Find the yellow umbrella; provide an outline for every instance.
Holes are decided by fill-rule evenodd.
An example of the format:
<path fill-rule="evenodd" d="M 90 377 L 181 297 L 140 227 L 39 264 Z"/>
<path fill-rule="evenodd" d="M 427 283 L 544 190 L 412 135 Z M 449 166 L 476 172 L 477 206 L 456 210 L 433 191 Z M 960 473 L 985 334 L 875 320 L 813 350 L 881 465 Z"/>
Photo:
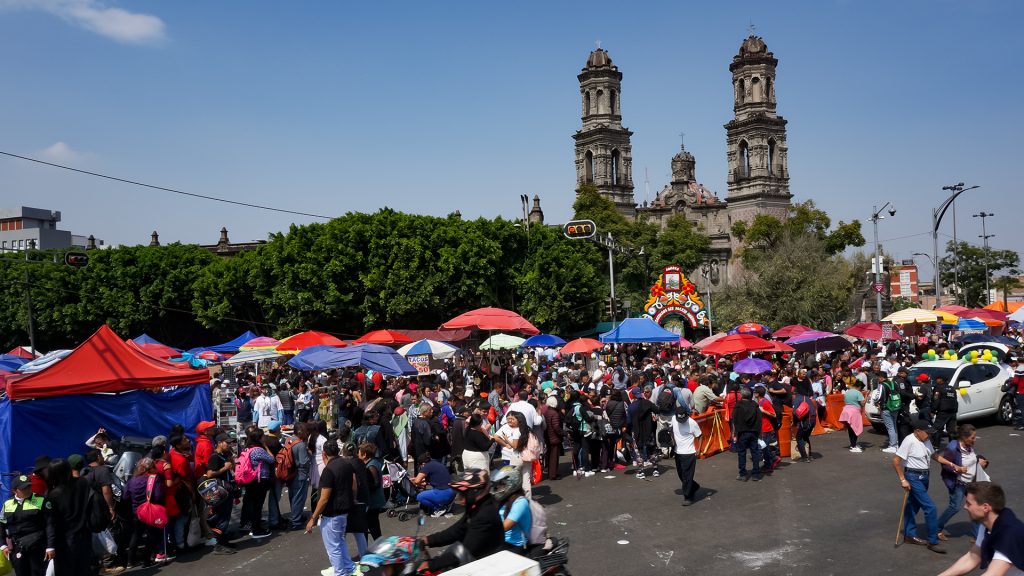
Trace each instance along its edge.
<path fill-rule="evenodd" d="M 918 308 L 908 308 L 891 314 L 882 319 L 882 322 L 888 322 L 894 324 L 925 323 L 933 323 L 938 320 L 939 316 L 937 311 L 931 311 Z"/>
<path fill-rule="evenodd" d="M 952 325 L 956 325 L 960 319 L 958 316 L 949 312 L 940 310 L 934 310 L 933 313 L 939 316 L 943 324 Z"/>

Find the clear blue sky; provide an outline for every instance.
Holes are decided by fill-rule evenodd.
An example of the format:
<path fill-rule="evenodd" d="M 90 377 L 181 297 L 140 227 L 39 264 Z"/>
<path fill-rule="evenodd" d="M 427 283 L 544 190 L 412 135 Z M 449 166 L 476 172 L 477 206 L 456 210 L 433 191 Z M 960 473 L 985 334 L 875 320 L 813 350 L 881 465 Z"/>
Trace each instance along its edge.
<path fill-rule="evenodd" d="M 776 89 L 779 113 L 788 118 L 791 184 L 796 200 L 813 199 L 837 220 L 868 219 L 872 204 L 892 201 L 900 212 L 879 225 L 886 249 L 898 258 L 930 249 L 929 210 L 944 198 L 941 186 L 961 181 L 982 186 L 959 202 L 958 236 L 977 242 L 981 223 L 968 215 L 983 209 L 998 214 L 989 221 L 995 247 L 1021 249 L 1019 132 L 1024 125 L 1024 87 L 1018 58 L 1024 2 L 967 0 L 747 2 L 227 2 L 135 2 L 104 0 L 0 0 L 0 150 L 44 158 L 95 171 L 200 193 L 330 215 L 390 207 L 407 212 L 516 217 L 521 193 L 540 195 L 548 222 L 563 222 L 570 214 L 574 184 L 572 133 L 580 127 L 577 74 L 599 38 L 623 73 L 623 123 L 633 131 L 634 184 L 642 202 L 646 166 L 653 192 L 666 184 L 681 130 L 697 160 L 697 179 L 725 197 L 725 124 L 732 117 L 729 64 L 752 23 L 779 60 Z M 0 203 L 62 210 L 65 228 L 116 243 L 143 244 L 155 228 L 163 241 L 214 243 L 223 225 L 235 241 L 253 240 L 311 219 L 194 200 L 0 158 Z"/>

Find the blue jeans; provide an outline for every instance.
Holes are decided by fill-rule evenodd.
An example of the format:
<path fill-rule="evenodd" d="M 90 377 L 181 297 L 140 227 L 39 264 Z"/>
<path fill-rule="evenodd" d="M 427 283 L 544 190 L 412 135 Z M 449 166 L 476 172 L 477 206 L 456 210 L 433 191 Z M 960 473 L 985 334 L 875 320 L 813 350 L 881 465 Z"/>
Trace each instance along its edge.
<path fill-rule="evenodd" d="M 957 483 L 954 488 L 950 493 L 949 503 L 947 508 L 939 517 L 937 523 L 938 531 L 943 531 L 949 521 L 959 510 L 963 508 L 966 494 L 964 485 Z M 973 535 L 977 533 L 978 523 L 971 522 L 972 529 L 971 534 Z"/>
<path fill-rule="evenodd" d="M 347 576 L 354 571 L 355 565 L 349 554 L 346 538 L 347 513 L 330 517 L 325 516 L 320 519 L 320 525 L 322 537 L 326 552 L 333 568 L 335 576 Z"/>
<path fill-rule="evenodd" d="M 905 477 L 910 486 L 910 492 L 904 512 L 904 531 L 905 537 L 917 537 L 916 515 L 919 510 L 923 510 L 928 534 L 927 540 L 929 544 L 938 544 L 938 524 L 936 518 L 936 507 L 928 493 L 929 474 L 906 471 Z"/>
<path fill-rule="evenodd" d="M 454 500 L 455 494 L 453 488 L 445 488 L 443 489 L 428 489 L 416 495 L 416 500 L 426 509 L 431 512 L 442 509 L 449 505 Z"/>
<path fill-rule="evenodd" d="M 1024 394 L 1015 394 L 1015 426 L 1024 426 Z"/>
<path fill-rule="evenodd" d="M 897 414 L 898 413 L 883 409 L 881 412 L 881 417 L 888 436 L 888 447 L 899 448 L 899 443 L 896 422 Z"/>
<path fill-rule="evenodd" d="M 761 450 L 758 442 L 759 434 L 752 432 L 743 432 L 737 438 L 735 448 L 738 454 L 738 459 L 739 473 L 743 475 L 747 474 L 746 465 L 746 458 L 748 449 L 751 453 L 752 463 L 752 473 L 756 476 L 760 475 Z"/>
<path fill-rule="evenodd" d="M 304 511 L 305 503 L 308 497 L 309 487 L 309 478 L 298 475 L 288 484 L 290 509 L 290 528 L 297 529 L 304 527 Z"/>
<path fill-rule="evenodd" d="M 277 525 L 281 522 L 280 501 L 282 494 L 282 482 L 273 476 L 272 471 L 270 481 L 271 483 L 268 492 L 268 502 L 267 506 L 268 512 L 268 525 L 272 527 Z"/>
<path fill-rule="evenodd" d="M 765 442 L 766 447 L 762 449 L 763 459 L 764 464 L 763 468 L 768 471 L 772 470 L 777 455 L 778 445 L 776 433 L 773 431 L 768 432 L 762 432 L 761 438 Z"/>
<path fill-rule="evenodd" d="M 228 533 L 233 507 L 233 498 L 227 497 L 219 504 L 211 509 L 211 513 L 208 518 L 208 525 L 214 533 L 219 543 L 224 544 L 229 542 Z"/>
<path fill-rule="evenodd" d="M 168 534 L 170 538 L 170 543 L 174 545 L 180 550 L 186 548 L 185 530 L 188 517 L 188 511 L 182 511 L 178 516 L 169 518 L 168 527 Z"/>

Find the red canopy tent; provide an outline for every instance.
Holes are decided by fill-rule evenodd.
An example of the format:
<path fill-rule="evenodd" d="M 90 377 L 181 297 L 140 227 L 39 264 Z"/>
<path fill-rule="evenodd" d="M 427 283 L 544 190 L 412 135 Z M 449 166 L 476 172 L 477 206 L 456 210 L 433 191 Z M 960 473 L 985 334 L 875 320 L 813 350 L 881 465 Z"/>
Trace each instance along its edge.
<path fill-rule="evenodd" d="M 163 359 L 178 357 L 182 355 L 182 353 L 166 345 L 158 343 L 137 343 L 133 340 L 127 340 L 126 343 L 130 346 L 154 358 Z"/>
<path fill-rule="evenodd" d="M 29 360 L 39 357 L 39 354 L 34 354 L 30 348 L 22 346 L 17 346 L 6 354 L 17 356 L 22 358 L 31 359 Z"/>
<path fill-rule="evenodd" d="M 21 377 L 7 379 L 7 396 L 13 400 L 106 392 L 121 392 L 131 390 L 209 383 L 209 372 L 205 370 L 193 370 L 185 364 L 179 365 L 166 362 L 151 357 L 124 342 L 108 327 L 104 325 L 60 362 L 42 371 Z"/>

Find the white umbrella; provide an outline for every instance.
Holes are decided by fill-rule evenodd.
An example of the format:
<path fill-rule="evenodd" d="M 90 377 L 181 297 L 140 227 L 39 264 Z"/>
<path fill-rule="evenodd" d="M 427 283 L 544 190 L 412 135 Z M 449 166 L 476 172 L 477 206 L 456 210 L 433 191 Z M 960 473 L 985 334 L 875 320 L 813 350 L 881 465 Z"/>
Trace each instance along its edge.
<path fill-rule="evenodd" d="M 244 351 L 223 362 L 224 365 L 235 365 L 253 362 L 257 362 L 279 358 L 282 354 L 270 349 L 257 349 Z"/>
<path fill-rule="evenodd" d="M 458 352 L 458 348 L 443 342 L 427 339 L 423 339 L 398 348 L 398 353 L 405 357 L 412 355 L 429 355 L 436 359 L 447 359 L 452 357 Z"/>
<path fill-rule="evenodd" d="M 490 337 L 480 345 L 480 350 L 490 350 L 513 349 L 519 348 L 525 340 L 522 338 L 506 334 L 497 334 Z"/>
<path fill-rule="evenodd" d="M 1008 319 L 1011 321 L 1020 322 L 1024 322 L 1024 307 L 1021 307 L 1016 311 L 1009 315 Z"/>

